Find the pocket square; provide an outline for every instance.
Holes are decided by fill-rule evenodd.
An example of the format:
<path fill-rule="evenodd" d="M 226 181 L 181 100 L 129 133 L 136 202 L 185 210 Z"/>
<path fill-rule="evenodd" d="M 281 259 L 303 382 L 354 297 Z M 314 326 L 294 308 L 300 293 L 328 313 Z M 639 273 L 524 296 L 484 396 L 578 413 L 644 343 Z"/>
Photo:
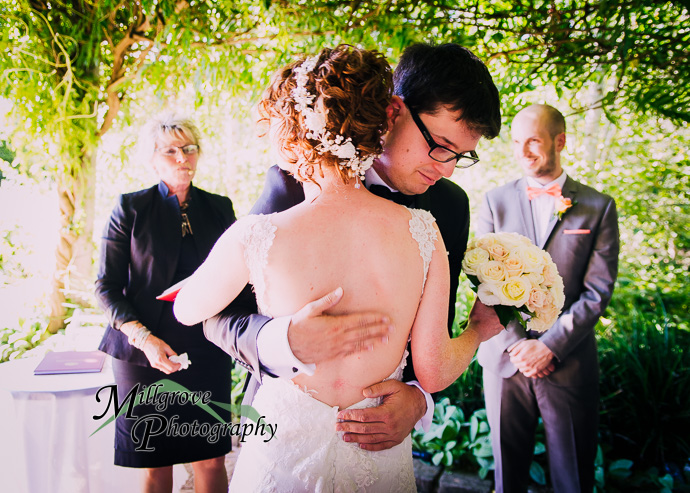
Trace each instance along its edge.
<path fill-rule="evenodd" d="M 590 234 L 592 230 L 588 229 L 565 229 L 562 234 L 569 235 L 573 235 Z"/>

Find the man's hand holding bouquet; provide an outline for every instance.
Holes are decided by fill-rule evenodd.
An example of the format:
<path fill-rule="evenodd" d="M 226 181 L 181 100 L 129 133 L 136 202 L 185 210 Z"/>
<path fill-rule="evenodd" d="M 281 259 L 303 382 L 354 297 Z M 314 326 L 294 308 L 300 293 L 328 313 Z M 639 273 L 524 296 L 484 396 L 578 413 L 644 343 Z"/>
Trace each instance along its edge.
<path fill-rule="evenodd" d="M 549 254 L 536 246 L 527 238 L 516 233 L 490 233 L 478 238 L 474 238 L 469 244 L 462 266 L 481 302 L 488 306 L 493 306 L 502 324 L 506 327 L 511 320 L 515 319 L 528 330 L 543 332 L 555 323 L 560 313 L 565 301 L 563 280 Z"/>

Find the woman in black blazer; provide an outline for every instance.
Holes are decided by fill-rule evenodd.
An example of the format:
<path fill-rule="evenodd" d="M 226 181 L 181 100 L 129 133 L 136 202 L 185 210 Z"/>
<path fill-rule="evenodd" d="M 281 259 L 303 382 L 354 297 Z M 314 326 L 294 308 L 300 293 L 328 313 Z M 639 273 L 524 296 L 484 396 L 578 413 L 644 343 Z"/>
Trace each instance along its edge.
<path fill-rule="evenodd" d="M 96 290 L 97 299 L 110 320 L 99 349 L 113 356 L 113 366 L 120 405 L 132 389 L 148 398 L 146 403 L 134 407 L 131 414 L 121 414 L 116 420 L 115 465 L 145 469 L 144 491 L 172 491 L 172 464 L 192 462 L 196 491 L 227 491 L 228 481 L 224 465 L 224 456 L 231 448 L 231 435 L 218 436 L 219 420 L 197 405 L 177 399 L 174 404 L 161 404 L 165 395 L 156 384 L 163 379 L 171 380 L 192 392 L 210 392 L 210 401 L 229 404 L 231 387 L 231 357 L 205 339 L 201 326 L 187 327 L 178 323 L 172 312 L 172 304 L 155 298 L 170 286 L 192 274 L 205 259 L 218 238 L 236 219 L 230 199 L 201 190 L 192 185 L 200 150 L 198 129 L 191 121 L 168 114 L 151 120 L 141 138 L 152 166 L 161 180 L 159 184 L 148 189 L 121 195 L 104 230 Z M 171 358 L 187 353 L 191 365 L 185 369 Z M 230 421 L 230 413 L 214 405 L 212 409 L 226 421 Z"/>

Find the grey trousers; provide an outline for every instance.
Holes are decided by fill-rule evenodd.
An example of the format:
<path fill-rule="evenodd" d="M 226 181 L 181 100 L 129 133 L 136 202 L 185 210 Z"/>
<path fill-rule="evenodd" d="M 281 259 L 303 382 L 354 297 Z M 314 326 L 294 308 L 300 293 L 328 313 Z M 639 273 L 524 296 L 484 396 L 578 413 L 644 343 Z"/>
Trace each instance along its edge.
<path fill-rule="evenodd" d="M 496 493 L 526 493 L 529 480 L 529 471 L 533 456 L 538 416 L 542 417 L 544 423 L 551 481 L 555 493 L 569 493 L 592 492 L 594 483 L 594 463 L 597 449 L 599 389 L 597 385 L 567 387 L 553 384 L 548 378 L 526 378 L 519 372 L 505 379 L 485 369 L 483 373 L 485 399 L 495 463 Z"/>

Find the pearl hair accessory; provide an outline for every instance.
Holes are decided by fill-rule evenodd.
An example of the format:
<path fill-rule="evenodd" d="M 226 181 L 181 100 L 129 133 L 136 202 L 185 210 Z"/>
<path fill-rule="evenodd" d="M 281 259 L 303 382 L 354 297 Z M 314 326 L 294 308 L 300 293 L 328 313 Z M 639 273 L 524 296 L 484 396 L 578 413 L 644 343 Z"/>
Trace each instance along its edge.
<path fill-rule="evenodd" d="M 306 85 L 309 79 L 309 73 L 313 71 L 318 60 L 317 56 L 308 58 L 300 65 L 294 68 L 296 86 L 291 93 L 295 103 L 295 109 L 303 114 L 306 127 L 309 131 L 305 137 L 320 141 L 320 145 L 315 149 L 321 154 L 328 152 L 341 159 L 339 165 L 341 169 L 348 169 L 351 177 L 357 177 L 360 181 L 364 179 L 365 171 L 370 168 L 378 155 L 372 154 L 363 159 L 360 156 L 360 152 L 353 144 L 351 138 L 346 139 L 341 135 L 332 135 L 326 128 L 326 115 L 316 111 L 313 107 L 315 96 L 306 89 Z M 360 188 L 359 180 L 355 186 Z"/>

